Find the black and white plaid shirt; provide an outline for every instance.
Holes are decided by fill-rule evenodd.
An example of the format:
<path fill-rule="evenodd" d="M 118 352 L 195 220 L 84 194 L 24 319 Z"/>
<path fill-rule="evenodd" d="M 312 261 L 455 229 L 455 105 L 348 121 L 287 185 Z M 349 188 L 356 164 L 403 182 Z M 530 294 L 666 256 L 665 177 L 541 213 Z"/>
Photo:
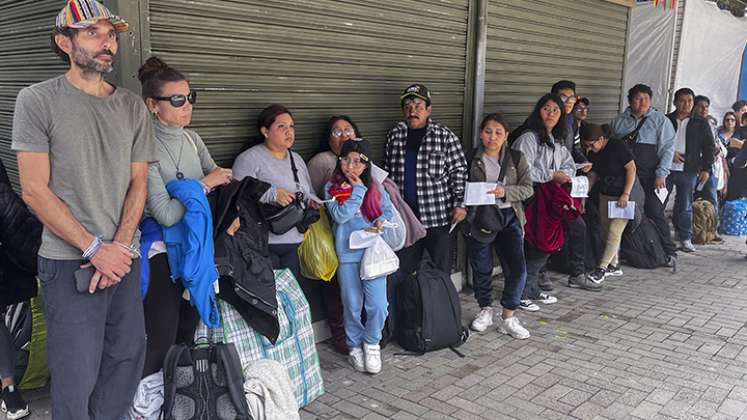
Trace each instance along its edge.
<path fill-rule="evenodd" d="M 427 129 L 417 154 L 416 171 L 416 179 L 417 199 L 421 223 L 427 228 L 444 226 L 450 223 L 452 210 L 456 207 L 464 207 L 463 203 L 467 170 L 467 164 L 460 140 L 450 129 L 429 119 Z M 400 122 L 388 132 L 385 153 L 385 167 L 390 177 L 400 187 L 400 192 L 404 197 L 405 159 L 408 128 L 405 122 Z"/>

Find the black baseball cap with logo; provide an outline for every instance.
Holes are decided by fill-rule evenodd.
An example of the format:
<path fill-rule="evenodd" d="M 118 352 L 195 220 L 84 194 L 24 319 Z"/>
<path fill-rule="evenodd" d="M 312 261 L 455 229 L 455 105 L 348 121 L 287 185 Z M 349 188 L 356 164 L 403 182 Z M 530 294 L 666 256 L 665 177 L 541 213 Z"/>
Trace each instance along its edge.
<path fill-rule="evenodd" d="M 412 97 L 416 97 L 420 99 L 425 101 L 427 106 L 431 106 L 431 97 L 427 87 L 422 84 L 414 84 L 409 86 L 405 89 L 400 97 L 401 106 L 404 106 L 405 99 Z"/>

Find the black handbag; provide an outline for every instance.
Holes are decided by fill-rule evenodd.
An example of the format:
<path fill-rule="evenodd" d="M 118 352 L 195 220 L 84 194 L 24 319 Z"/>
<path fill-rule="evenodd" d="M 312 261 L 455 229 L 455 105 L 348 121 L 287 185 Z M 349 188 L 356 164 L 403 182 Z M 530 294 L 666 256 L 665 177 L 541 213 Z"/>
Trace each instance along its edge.
<path fill-rule="evenodd" d="M 273 204 L 266 204 L 262 206 L 262 212 L 270 232 L 277 235 L 281 235 L 296 227 L 304 220 L 305 209 L 303 204 L 304 200 L 304 195 L 301 189 L 296 166 L 294 160 L 292 151 L 288 150 L 293 175 L 297 190 L 294 200 L 288 205 L 284 207 Z"/>
<path fill-rule="evenodd" d="M 500 209 L 497 205 L 483 205 L 476 208 L 474 216 L 471 221 L 470 226 L 469 235 L 479 242 L 488 243 L 492 242 L 498 233 L 513 223 L 519 222 L 513 208 Z M 511 150 L 507 150 L 502 161 L 498 181 L 502 184 L 505 178 L 508 167 Z M 514 155 L 514 164 L 519 161 Z"/>

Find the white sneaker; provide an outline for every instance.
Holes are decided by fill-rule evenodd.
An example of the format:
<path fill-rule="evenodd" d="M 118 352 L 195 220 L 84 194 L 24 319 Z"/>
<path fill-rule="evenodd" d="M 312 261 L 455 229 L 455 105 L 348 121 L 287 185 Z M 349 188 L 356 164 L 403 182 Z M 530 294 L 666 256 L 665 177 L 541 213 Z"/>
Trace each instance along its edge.
<path fill-rule="evenodd" d="M 531 312 L 539 311 L 540 310 L 539 306 L 532 302 L 532 300 L 528 299 L 524 299 L 520 301 L 520 304 L 519 309 L 525 310 Z"/>
<path fill-rule="evenodd" d="M 558 299 L 556 297 L 549 295 L 545 293 L 540 293 L 539 297 L 537 299 L 533 299 L 536 301 L 545 304 L 552 304 L 557 303 Z"/>
<path fill-rule="evenodd" d="M 530 337 L 530 333 L 527 329 L 523 327 L 516 316 L 506 319 L 501 319 L 501 321 L 498 328 L 501 333 L 509 335 L 516 339 L 526 339 Z"/>
<path fill-rule="evenodd" d="M 678 248 L 684 252 L 690 253 L 695 252 L 696 252 L 696 249 L 692 243 L 691 240 L 685 240 L 680 242 L 680 248 Z"/>
<path fill-rule="evenodd" d="M 355 347 L 350 349 L 348 359 L 349 362 L 354 369 L 360 372 L 366 372 L 366 368 L 365 366 L 363 349 L 359 347 Z"/>
<path fill-rule="evenodd" d="M 493 319 L 494 313 L 492 307 L 483 307 L 477 315 L 472 322 L 470 326 L 472 330 L 479 332 L 484 332 L 487 328 L 493 324 Z"/>
<path fill-rule="evenodd" d="M 382 366 L 380 352 L 380 346 L 377 344 L 369 344 L 363 343 L 363 351 L 365 355 L 365 371 L 372 374 L 376 374 L 380 372 Z"/>

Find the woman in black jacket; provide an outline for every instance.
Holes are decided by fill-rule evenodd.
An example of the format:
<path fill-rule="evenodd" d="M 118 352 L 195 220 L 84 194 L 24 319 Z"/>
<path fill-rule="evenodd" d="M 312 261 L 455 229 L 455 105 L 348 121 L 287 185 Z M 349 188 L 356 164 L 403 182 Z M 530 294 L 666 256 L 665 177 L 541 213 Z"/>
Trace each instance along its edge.
<path fill-rule="evenodd" d="M 4 322 L 4 314 L 6 306 L 27 300 L 36 295 L 37 289 L 35 278 L 37 270 L 37 254 L 41 241 L 42 226 L 13 190 L 2 162 L 0 160 L 0 378 L 2 382 L 2 397 L 0 401 L 0 409 L 7 414 L 8 418 L 19 419 L 29 415 L 28 406 L 15 386 L 15 351 L 7 328 Z"/>

